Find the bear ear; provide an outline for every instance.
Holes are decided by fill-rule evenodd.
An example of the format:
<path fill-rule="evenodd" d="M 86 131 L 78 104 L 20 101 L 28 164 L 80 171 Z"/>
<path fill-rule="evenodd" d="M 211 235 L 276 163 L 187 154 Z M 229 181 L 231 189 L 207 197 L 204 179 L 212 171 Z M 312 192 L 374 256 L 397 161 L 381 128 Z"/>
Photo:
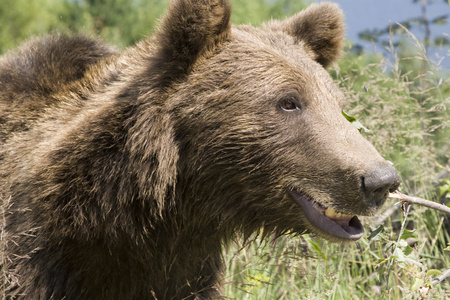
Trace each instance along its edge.
<path fill-rule="evenodd" d="M 156 64 L 154 66 L 160 75 L 159 82 L 160 87 L 165 87 L 189 72 L 190 68 L 200 55 L 205 52 L 212 49 L 228 38 L 230 30 L 230 24 L 231 6 L 227 0 L 171 0 L 168 12 L 164 18 L 156 34 L 156 39 L 151 40 L 156 44 L 157 51 L 154 59 Z"/>
<path fill-rule="evenodd" d="M 342 11 L 337 4 L 326 2 L 310 5 L 306 10 L 302 11 L 282 22 L 282 30 L 293 36 L 299 42 L 303 42 L 315 55 L 314 59 L 323 66 L 326 67 L 338 59 L 341 54 L 344 40 L 345 32 L 344 16 Z"/>

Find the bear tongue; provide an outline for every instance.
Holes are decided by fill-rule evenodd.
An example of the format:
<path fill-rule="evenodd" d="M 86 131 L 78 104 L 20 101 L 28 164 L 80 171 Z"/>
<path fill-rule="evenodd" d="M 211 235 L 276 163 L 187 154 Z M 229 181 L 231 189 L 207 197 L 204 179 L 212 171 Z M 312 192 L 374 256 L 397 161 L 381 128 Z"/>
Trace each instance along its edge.
<path fill-rule="evenodd" d="M 361 223 L 356 216 L 345 215 L 338 213 L 331 208 L 326 209 L 318 205 L 313 203 L 312 199 L 304 194 L 293 189 L 290 194 L 302 208 L 310 223 L 322 231 L 337 237 L 344 238 L 342 239 L 356 240 L 363 236 L 364 231 Z"/>

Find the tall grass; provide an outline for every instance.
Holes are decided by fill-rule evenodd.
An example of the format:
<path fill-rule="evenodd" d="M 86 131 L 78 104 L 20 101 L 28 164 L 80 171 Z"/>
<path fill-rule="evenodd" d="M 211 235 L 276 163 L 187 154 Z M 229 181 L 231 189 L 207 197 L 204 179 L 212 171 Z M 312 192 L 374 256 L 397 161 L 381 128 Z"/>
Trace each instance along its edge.
<path fill-rule="evenodd" d="M 281 237 L 274 241 L 261 241 L 255 236 L 255 242 L 245 246 L 238 242 L 226 252 L 227 270 L 225 278 L 225 295 L 231 299 L 450 299 L 450 288 L 447 280 L 432 286 L 431 279 L 450 266 L 450 252 L 445 249 L 450 240 L 448 219 L 440 213 L 421 207 L 409 208 L 398 206 L 379 228 L 375 218 L 364 218 L 366 236 L 356 243 L 346 244 L 334 244 L 312 236 Z M 438 64 L 427 57 L 425 47 L 410 33 L 406 32 L 412 51 L 407 55 L 399 52 L 392 44 L 385 49 L 390 53 L 388 60 L 384 55 L 347 56 L 331 72 L 346 95 L 348 102 L 347 110 L 373 132 L 367 137 L 386 158 L 394 163 L 402 178 L 401 190 L 406 193 L 442 202 L 447 194 L 440 195 L 439 188 L 444 185 L 443 179 L 448 178 L 450 135 L 450 78 Z M 385 210 L 397 203 L 393 200 L 388 200 Z M 369 234 L 376 229 L 380 232 L 369 239 Z"/>

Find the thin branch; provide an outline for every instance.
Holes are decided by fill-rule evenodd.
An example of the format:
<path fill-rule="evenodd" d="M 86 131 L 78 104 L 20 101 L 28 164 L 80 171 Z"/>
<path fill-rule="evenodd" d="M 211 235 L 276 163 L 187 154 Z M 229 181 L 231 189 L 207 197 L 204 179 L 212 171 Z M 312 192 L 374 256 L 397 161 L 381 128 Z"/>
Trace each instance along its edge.
<path fill-rule="evenodd" d="M 436 285 L 440 283 L 445 279 L 450 276 L 450 268 L 449 268 L 445 270 L 442 275 L 437 276 L 436 278 L 431 281 L 431 285 Z"/>
<path fill-rule="evenodd" d="M 378 216 L 374 222 L 374 226 L 377 227 L 385 222 L 392 214 L 398 210 L 398 208 L 399 204 L 397 202 L 395 205 L 388 208 L 381 214 Z M 432 186 L 437 186 L 441 180 L 445 178 L 449 175 L 450 170 L 450 166 L 448 163 L 447 166 L 437 174 L 436 174 L 432 180 Z M 441 149 L 439 152 L 440 154 L 438 155 L 443 156 L 445 152 L 446 153 L 450 146 L 450 142 L 445 145 Z M 425 189 L 426 188 L 422 187 L 415 192 L 417 194 L 421 194 Z"/>
<path fill-rule="evenodd" d="M 413 197 L 402 194 L 398 192 L 394 192 L 396 193 L 389 193 L 388 197 L 398 199 L 404 202 L 406 202 L 412 204 L 416 204 L 428 207 L 445 213 L 450 214 L 450 208 L 445 205 L 435 202 L 416 197 Z"/>
<path fill-rule="evenodd" d="M 412 204 L 416 204 L 428 207 L 445 213 L 450 214 L 450 208 L 442 204 L 435 202 L 416 197 L 407 196 L 398 192 L 390 193 L 389 192 L 388 197 L 398 199 L 405 203 Z M 443 272 L 443 274 L 438 276 L 431 281 L 431 285 L 435 285 L 439 284 L 443 281 L 450 276 L 450 267 Z M 404 219 L 402 225 L 401 230 L 403 230 L 405 223 L 407 214 L 409 210 L 409 206 L 404 213 Z M 388 273 L 391 269 L 392 260 L 389 269 Z M 402 236 L 400 232 L 399 237 Z"/>
<path fill-rule="evenodd" d="M 398 235 L 397 243 L 395 243 L 395 247 L 392 253 L 394 254 L 399 245 L 400 240 L 405 228 L 406 228 L 406 222 L 408 214 L 410 210 L 411 206 L 410 204 L 406 204 L 404 203 L 403 207 L 402 205 L 403 216 L 404 216 L 402 224 L 400 228 L 400 231 Z M 386 289 L 387 290 L 389 290 L 389 276 L 390 276 L 394 261 L 394 259 L 392 256 L 390 259 L 389 267 L 387 271 L 386 282 L 387 282 Z"/>

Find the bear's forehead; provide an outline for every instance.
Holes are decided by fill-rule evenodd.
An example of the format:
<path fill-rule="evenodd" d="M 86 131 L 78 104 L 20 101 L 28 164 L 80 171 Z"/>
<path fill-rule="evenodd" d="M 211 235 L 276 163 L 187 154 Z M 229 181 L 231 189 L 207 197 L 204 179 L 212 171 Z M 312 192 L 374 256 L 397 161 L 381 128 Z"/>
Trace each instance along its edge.
<path fill-rule="evenodd" d="M 327 71 L 318 63 L 313 59 L 315 56 L 305 45 L 302 41 L 297 41 L 291 36 L 284 32 L 273 30 L 268 30 L 245 25 L 232 26 L 231 45 L 226 51 L 239 61 L 246 61 L 250 67 L 259 68 L 269 68 L 273 70 L 282 69 L 278 71 L 284 74 L 301 72 L 303 77 L 311 77 L 304 80 L 317 80 L 316 76 L 323 77 L 328 77 Z"/>
<path fill-rule="evenodd" d="M 234 40 L 244 45 L 258 47 L 270 51 L 280 52 L 285 55 L 289 53 L 294 56 L 305 55 L 309 53 L 302 42 L 298 43 L 295 41 L 293 37 L 283 32 L 274 30 L 258 28 L 246 25 L 240 25 L 238 26 L 233 26 L 231 35 Z"/>
<path fill-rule="evenodd" d="M 328 72 L 318 63 L 313 59 L 313 55 L 308 53 L 302 42 L 298 43 L 289 35 L 280 31 L 261 29 L 246 25 L 233 26 L 228 40 L 197 62 L 190 75 L 188 80 L 181 84 L 183 93 L 191 94 L 194 85 L 204 102 L 210 97 L 203 94 L 212 95 L 216 93 L 226 93 L 227 97 L 220 98 L 225 101 L 231 95 L 240 99 L 251 95 L 252 101 L 265 101 L 269 99 L 277 99 L 285 94 L 298 92 L 306 102 L 314 102 L 318 104 L 314 107 L 319 110 L 322 105 L 328 106 L 334 103 L 342 106 L 343 95 L 337 88 Z M 221 102 L 217 98 L 213 103 Z"/>
<path fill-rule="evenodd" d="M 270 89 L 278 90 L 294 89 L 303 94 L 315 93 L 314 97 L 321 94 L 321 90 L 327 94 L 331 93 L 336 95 L 340 94 L 328 72 L 318 63 L 314 61 L 312 56 L 305 47 L 302 42 L 298 43 L 290 36 L 284 32 L 261 29 L 246 25 L 233 26 L 229 42 L 224 44 L 215 59 L 211 62 L 213 66 L 202 63 L 200 68 L 205 68 L 211 76 L 216 73 L 220 76 L 226 76 L 228 81 L 241 84 L 244 80 L 246 89 L 255 89 L 259 91 Z"/>

